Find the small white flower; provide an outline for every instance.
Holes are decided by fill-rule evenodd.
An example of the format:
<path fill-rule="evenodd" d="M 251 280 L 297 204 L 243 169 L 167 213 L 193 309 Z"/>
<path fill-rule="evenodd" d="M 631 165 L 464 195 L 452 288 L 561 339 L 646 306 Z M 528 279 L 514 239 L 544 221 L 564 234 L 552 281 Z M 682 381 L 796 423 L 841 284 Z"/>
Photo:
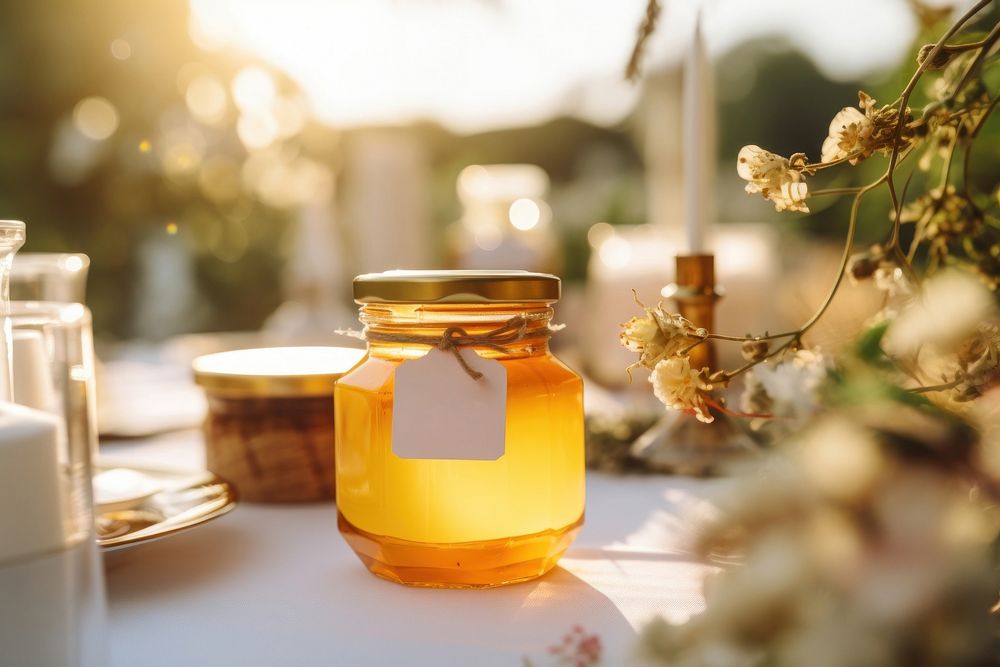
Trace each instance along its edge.
<path fill-rule="evenodd" d="M 625 349 L 641 354 L 637 364 L 652 369 L 661 359 L 675 354 L 688 343 L 687 332 L 694 327 L 682 316 L 663 311 L 658 305 L 656 308 L 646 308 L 644 316 L 636 317 L 621 325 L 620 340 Z"/>
<path fill-rule="evenodd" d="M 708 409 L 703 392 L 711 390 L 713 386 L 704 380 L 705 373 L 691 368 L 689 358 L 685 356 L 672 356 L 662 360 L 655 365 L 649 379 L 653 386 L 654 395 L 669 408 L 693 412 L 700 421 L 710 424 L 714 419 Z"/>
<path fill-rule="evenodd" d="M 871 117 L 876 111 L 876 100 L 864 91 L 858 91 L 859 101 L 859 108 L 864 112 L 867 117 Z"/>
<path fill-rule="evenodd" d="M 810 211 L 805 202 L 808 195 L 808 187 L 800 170 L 793 169 L 788 159 L 765 150 L 755 145 L 743 146 L 738 155 L 737 170 L 739 176 L 748 182 L 744 190 L 750 194 L 759 194 L 773 202 L 777 211 L 790 210 L 804 212 Z"/>
<path fill-rule="evenodd" d="M 819 405 L 818 390 L 828 374 L 829 361 L 819 350 L 801 349 L 777 363 L 766 363 L 755 366 L 747 375 L 740 407 L 747 413 L 766 413 L 787 418 L 800 419 L 808 417 L 816 411 Z"/>
<path fill-rule="evenodd" d="M 876 287 L 885 292 L 888 297 L 907 296 L 912 293 L 912 286 L 910 282 L 906 277 L 903 271 L 899 266 L 888 263 L 883 263 L 875 272 L 873 276 Z"/>
<path fill-rule="evenodd" d="M 937 345 L 945 348 L 952 347 L 973 333 L 978 325 L 995 314 L 996 310 L 992 295 L 988 289 L 971 276 L 957 271 L 948 271 L 940 274 L 923 284 L 921 291 L 906 308 L 901 311 L 886 333 L 882 347 L 889 353 L 897 356 L 914 355 L 923 345 Z"/>
<path fill-rule="evenodd" d="M 621 343 L 627 349 L 634 352 L 641 352 L 654 341 L 659 334 L 660 330 L 656 320 L 652 315 L 648 313 L 641 317 L 634 317 L 622 325 L 620 336 Z"/>
<path fill-rule="evenodd" d="M 822 148 L 821 161 L 827 163 L 848 158 L 848 162 L 853 165 L 867 158 L 877 151 L 887 152 L 896 142 L 896 128 L 899 110 L 894 106 L 877 108 L 875 99 L 863 91 L 859 91 L 859 101 L 858 108 L 846 107 L 836 114 L 830 124 L 827 137 L 824 141 Z M 902 146 L 908 145 L 910 138 L 905 134 L 899 137 Z"/>
<path fill-rule="evenodd" d="M 873 121 L 868 115 L 874 107 L 874 100 L 862 92 L 862 96 L 860 105 L 865 113 L 853 107 L 846 107 L 836 114 L 830 123 L 828 137 L 823 141 L 821 162 L 831 162 L 852 156 L 848 163 L 854 165 L 872 153 L 872 135 L 874 127 Z"/>
<path fill-rule="evenodd" d="M 1000 380 L 1000 327 L 994 322 L 983 322 L 977 327 L 975 335 L 959 347 L 958 360 L 964 372 L 963 384 L 958 387 L 960 391 L 974 396 Z"/>
<path fill-rule="evenodd" d="M 876 485 L 884 465 L 878 444 L 872 437 L 870 431 L 842 417 L 828 417 L 823 419 L 806 433 L 801 443 L 794 451 L 800 469 L 811 487 L 828 496 L 848 500 L 861 498 Z"/>

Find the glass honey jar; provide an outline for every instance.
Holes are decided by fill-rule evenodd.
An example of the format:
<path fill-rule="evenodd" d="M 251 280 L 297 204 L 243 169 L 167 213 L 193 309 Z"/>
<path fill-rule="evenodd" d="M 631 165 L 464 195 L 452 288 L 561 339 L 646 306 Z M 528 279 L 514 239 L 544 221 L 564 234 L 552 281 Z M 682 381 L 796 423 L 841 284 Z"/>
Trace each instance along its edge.
<path fill-rule="evenodd" d="M 439 587 L 491 587 L 530 579 L 548 572 L 565 551 L 582 525 L 584 506 L 584 448 L 582 380 L 551 353 L 548 344 L 553 305 L 560 296 L 560 280 L 553 275 L 514 271 L 394 271 L 360 276 L 354 280 L 354 299 L 360 304 L 369 353 L 335 385 L 337 505 L 340 532 L 368 568 L 378 576 L 409 585 Z M 422 366 L 438 351 L 446 353 L 439 360 Z M 416 450 L 402 449 L 404 441 L 416 441 Z M 487 407 L 472 403 L 482 393 Z M 495 441 L 499 450 L 483 450 Z M 414 406 L 425 412 L 413 415 Z"/>

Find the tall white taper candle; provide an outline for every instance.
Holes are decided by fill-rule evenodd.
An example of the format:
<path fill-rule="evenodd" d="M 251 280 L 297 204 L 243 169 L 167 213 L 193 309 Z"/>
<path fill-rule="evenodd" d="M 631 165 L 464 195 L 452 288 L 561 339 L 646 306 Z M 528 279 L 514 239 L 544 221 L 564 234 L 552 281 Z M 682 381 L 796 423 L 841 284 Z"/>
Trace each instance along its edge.
<path fill-rule="evenodd" d="M 704 237 L 707 226 L 714 216 L 712 193 L 715 163 L 715 106 L 713 72 L 702 34 L 702 16 L 700 10 L 696 20 L 694 33 L 685 61 L 683 89 L 683 116 L 684 212 L 689 254 L 701 254 L 704 250 Z"/>

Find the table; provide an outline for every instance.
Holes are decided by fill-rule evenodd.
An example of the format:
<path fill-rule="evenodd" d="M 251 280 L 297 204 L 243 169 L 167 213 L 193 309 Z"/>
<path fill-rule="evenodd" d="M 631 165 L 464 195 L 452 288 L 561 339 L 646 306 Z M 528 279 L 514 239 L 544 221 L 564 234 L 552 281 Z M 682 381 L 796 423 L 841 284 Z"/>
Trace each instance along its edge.
<path fill-rule="evenodd" d="M 685 548 L 693 524 L 712 513 L 711 497 L 724 489 L 725 481 L 661 476 L 622 477 L 589 473 L 586 527 L 557 568 L 539 580 L 491 590 L 440 590 L 408 588 L 376 578 L 367 572 L 337 533 L 335 509 L 331 503 L 288 506 L 242 504 L 223 518 L 163 540 L 105 555 L 112 665 L 193 665 L 402 665 L 521 666 L 526 655 L 540 667 L 547 664 L 546 649 L 577 624 L 601 636 L 607 666 L 622 664 L 642 626 L 656 614 L 678 623 L 702 609 L 701 580 L 712 568 L 696 561 Z M 204 467 L 200 432 L 186 431 L 156 438 L 102 444 L 102 456 L 139 463 Z"/>

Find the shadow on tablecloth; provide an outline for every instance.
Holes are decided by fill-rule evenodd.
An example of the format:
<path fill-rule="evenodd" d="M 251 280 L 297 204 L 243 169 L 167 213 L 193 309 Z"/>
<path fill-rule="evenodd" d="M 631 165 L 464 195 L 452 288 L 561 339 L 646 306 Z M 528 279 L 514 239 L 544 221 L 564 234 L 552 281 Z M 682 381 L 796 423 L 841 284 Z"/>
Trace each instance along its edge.
<path fill-rule="evenodd" d="M 516 650 L 525 655 L 544 653 L 548 646 L 555 644 L 576 624 L 600 634 L 605 642 L 626 643 L 635 635 L 635 631 L 615 603 L 599 590 L 563 567 L 557 567 L 541 579 L 494 589 L 476 590 L 416 589 L 378 580 L 374 595 L 372 581 L 360 582 L 367 595 L 357 588 L 358 596 L 352 599 L 352 618 L 348 621 L 353 637 L 369 635 L 410 647 L 424 645 L 430 649 L 459 646 L 471 649 L 470 654 L 481 652 L 503 654 Z M 342 593 L 356 587 L 355 573 L 344 572 L 336 584 Z M 342 617 L 338 622 L 338 634 L 346 631 Z"/>

